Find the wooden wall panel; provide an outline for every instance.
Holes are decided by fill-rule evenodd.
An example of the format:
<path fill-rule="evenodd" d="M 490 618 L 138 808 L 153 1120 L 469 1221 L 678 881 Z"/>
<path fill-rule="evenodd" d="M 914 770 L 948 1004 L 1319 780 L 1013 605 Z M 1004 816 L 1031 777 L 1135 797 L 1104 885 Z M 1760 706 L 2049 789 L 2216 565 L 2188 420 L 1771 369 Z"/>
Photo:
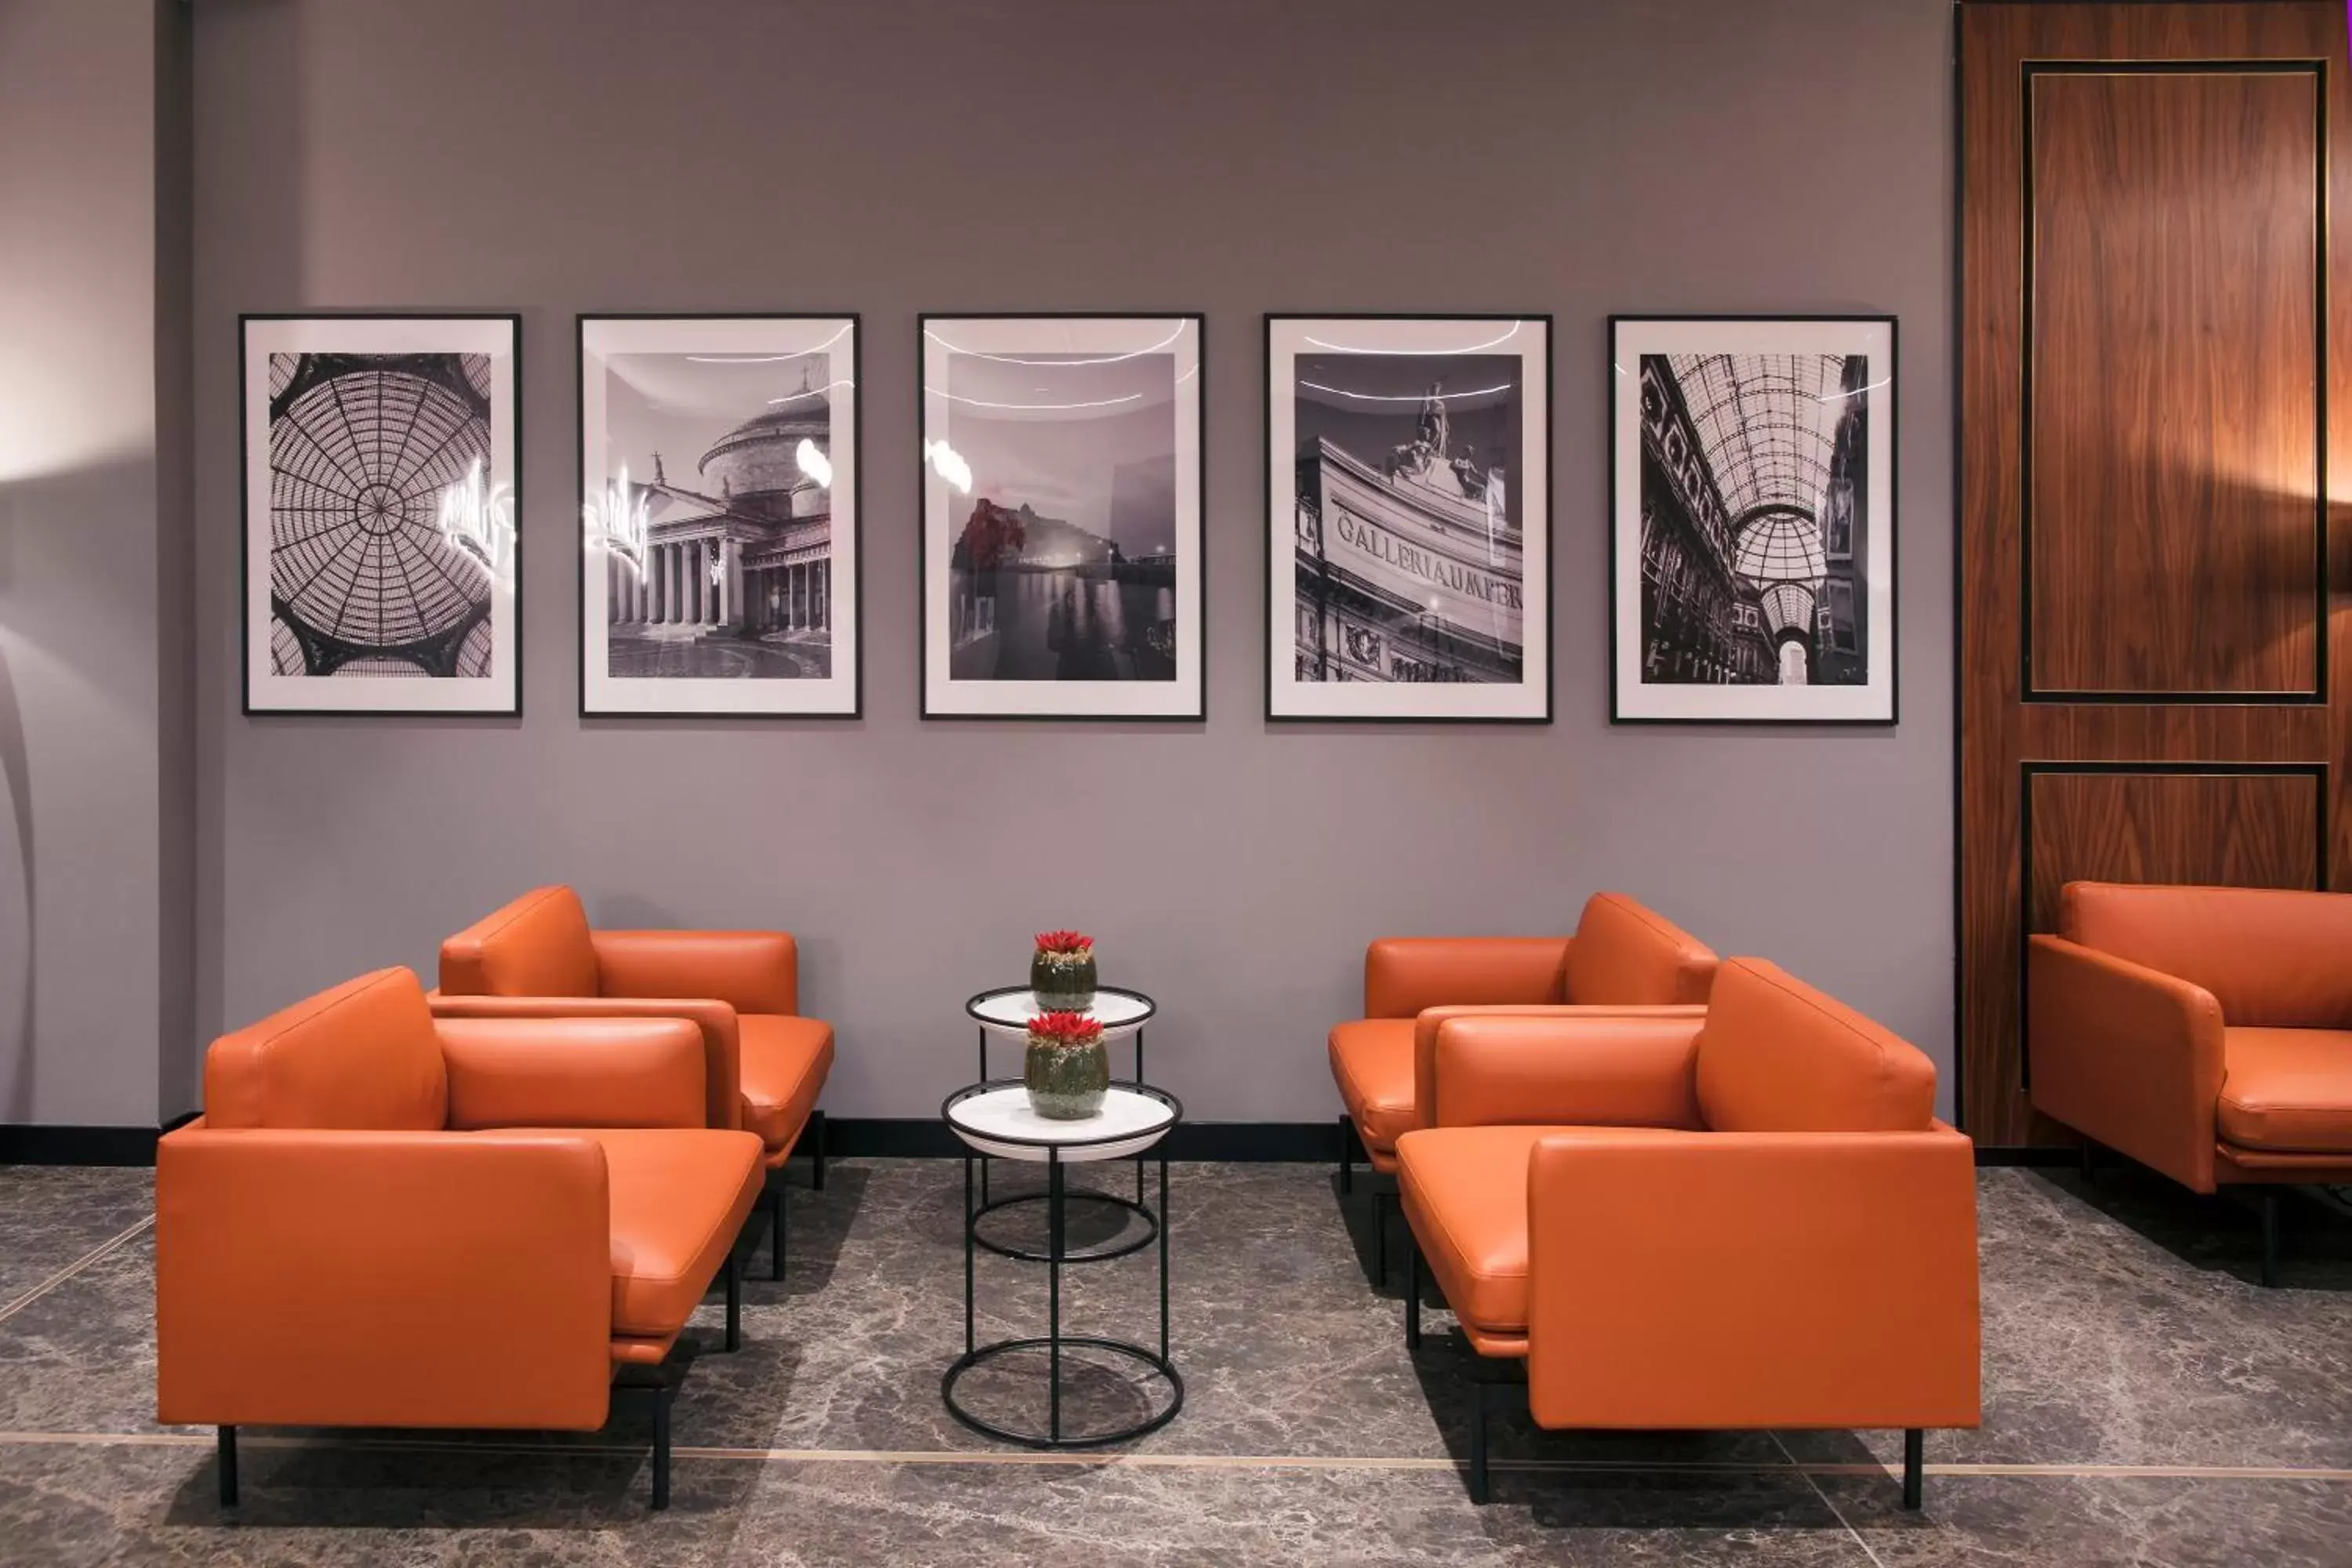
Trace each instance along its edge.
<path fill-rule="evenodd" d="M 2352 510 L 2330 503 L 2328 475 L 2352 476 L 2352 160 L 2344 7 L 2323 0 L 2252 0 L 2252 4 L 1964 4 L 1959 11 L 1960 279 L 1958 885 L 1960 1120 L 1982 1143 L 2013 1144 L 2066 1135 L 2033 1114 L 2024 1087 L 2021 959 L 2025 936 L 2068 876 L 2180 878 L 2329 887 L 2352 885 L 2345 777 L 2352 762 L 2352 632 L 2338 627 L 2351 596 Z"/>
<path fill-rule="evenodd" d="M 2096 770 L 2063 763 L 2028 767 L 2026 779 L 2028 930 L 2054 931 L 2059 890 L 2070 879 L 2313 889 L 2321 883 L 2323 770 L 2197 773 Z"/>
<path fill-rule="evenodd" d="M 2024 398 L 2031 688 L 2041 692 L 2315 692 L 2318 688 L 2321 446 L 2319 428 L 2320 75 L 2304 64 L 2158 70 L 2128 62 L 2088 68 L 2031 65 L 2025 77 L 2028 380 Z"/>

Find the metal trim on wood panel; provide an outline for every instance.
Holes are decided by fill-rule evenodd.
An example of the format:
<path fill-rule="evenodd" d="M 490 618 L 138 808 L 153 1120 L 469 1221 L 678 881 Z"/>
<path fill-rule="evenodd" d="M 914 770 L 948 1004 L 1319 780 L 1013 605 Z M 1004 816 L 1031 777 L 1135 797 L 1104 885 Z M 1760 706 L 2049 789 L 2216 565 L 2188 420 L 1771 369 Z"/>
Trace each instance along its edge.
<path fill-rule="evenodd" d="M 2206 762 L 2027 760 L 2018 763 L 2019 853 L 2016 1016 L 2020 1089 L 2031 1093 L 2031 1037 L 2027 1029 L 2030 951 L 2034 879 L 2033 781 L 2041 776 L 2310 777 L 2314 786 L 2314 889 L 2328 891 L 2330 863 L 2327 828 L 2330 766 L 2326 762 Z"/>
<path fill-rule="evenodd" d="M 2020 702 L 2228 706 L 2325 706 L 2328 700 L 2330 565 L 2328 542 L 2327 259 L 2330 234 L 2327 60 L 2318 58 L 2275 58 L 2198 60 L 2110 60 L 2030 58 L 2021 62 L 2021 293 L 2019 378 L 2019 613 Z M 2197 691 L 2050 689 L 2037 684 L 2033 663 L 2033 406 L 2036 251 L 2034 83 L 2041 76 L 2303 75 L 2314 79 L 2315 121 L 2314 266 L 2315 342 L 2315 672 L 2310 689 Z M 1964 205 L 1965 188 L 1955 183 Z"/>

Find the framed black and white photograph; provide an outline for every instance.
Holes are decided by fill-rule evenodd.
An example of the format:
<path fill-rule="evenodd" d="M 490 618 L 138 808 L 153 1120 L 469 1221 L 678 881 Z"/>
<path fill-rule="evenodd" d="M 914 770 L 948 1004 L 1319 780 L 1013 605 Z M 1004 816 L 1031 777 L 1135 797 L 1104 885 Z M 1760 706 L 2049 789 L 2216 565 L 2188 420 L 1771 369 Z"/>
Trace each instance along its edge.
<path fill-rule="evenodd" d="M 579 318 L 582 714 L 853 717 L 860 711 L 858 326 L 856 316 L 595 315 Z"/>
<path fill-rule="evenodd" d="M 248 713 L 515 714 L 520 711 L 518 317 L 512 314 L 292 316 L 253 314 L 239 318 L 243 459 L 244 709 Z"/>
<path fill-rule="evenodd" d="M 1896 321 L 1892 317 L 1735 317 L 1612 318 L 1612 718 L 1620 721 L 1889 723 L 1895 721 L 1895 459 Z"/>
<path fill-rule="evenodd" d="M 1267 717 L 1276 720 L 1548 722 L 1551 719 L 1549 593 L 1549 449 L 1550 321 L 1549 316 L 1267 316 L 1265 323 L 1267 388 Z"/>
<path fill-rule="evenodd" d="M 923 715 L 928 718 L 1105 718 L 1198 720 L 1203 716 L 1202 320 L 1198 314 L 1126 316 L 1043 315 L 920 317 L 920 455 L 923 502 Z"/>

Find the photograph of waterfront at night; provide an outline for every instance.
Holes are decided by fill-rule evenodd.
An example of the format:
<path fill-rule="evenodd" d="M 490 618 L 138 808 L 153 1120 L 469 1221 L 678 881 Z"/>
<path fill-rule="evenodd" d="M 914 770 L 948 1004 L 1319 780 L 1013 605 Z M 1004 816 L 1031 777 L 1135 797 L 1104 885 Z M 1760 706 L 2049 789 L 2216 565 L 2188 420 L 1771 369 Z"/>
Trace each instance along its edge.
<path fill-rule="evenodd" d="M 926 320 L 925 406 L 927 712 L 1192 717 L 1199 708 L 1199 450 L 1198 321 L 1195 318 Z"/>

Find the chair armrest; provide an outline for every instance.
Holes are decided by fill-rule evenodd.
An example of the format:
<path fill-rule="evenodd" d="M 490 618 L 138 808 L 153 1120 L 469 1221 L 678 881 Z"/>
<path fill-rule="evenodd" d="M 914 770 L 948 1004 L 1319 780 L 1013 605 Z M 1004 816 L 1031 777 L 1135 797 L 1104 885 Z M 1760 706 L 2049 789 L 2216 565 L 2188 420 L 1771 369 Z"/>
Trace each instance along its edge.
<path fill-rule="evenodd" d="M 712 997 L 729 1002 L 739 1013 L 797 1015 L 797 948 L 794 937 L 783 932 L 646 931 L 612 930 L 591 932 L 603 994 L 609 997 Z"/>
<path fill-rule="evenodd" d="M 1979 1325 L 1973 1154 L 1969 1140 L 1942 1126 L 1916 1133 L 1673 1133 L 1639 1139 L 1571 1131 L 1538 1141 L 1528 1167 L 1530 1409 L 1544 1426 L 1704 1428 L 1975 1426 L 1979 1419 Z"/>
<path fill-rule="evenodd" d="M 678 1018 L 695 1024 L 701 1033 L 704 1049 L 705 1126 L 740 1130 L 742 1113 L 740 1072 L 740 1026 L 735 1008 L 717 999 L 597 997 L 520 997 L 450 995 L 436 990 L 427 994 L 436 1019 L 597 1019 Z"/>
<path fill-rule="evenodd" d="M 701 1031 L 692 1020 L 667 1017 L 485 1019 L 442 1018 L 436 1021 L 447 1071 L 448 1124 L 454 1130 L 500 1128 L 704 1128 L 707 1124 L 705 1044 Z"/>
<path fill-rule="evenodd" d="M 2032 1102 L 2042 1111 L 2200 1192 L 2213 1192 L 2217 1105 L 2225 1071 L 2224 1021 L 2219 1003 L 2209 992 L 2192 983 L 2054 936 L 2034 935 L 2028 952 L 2026 1048 Z"/>
<path fill-rule="evenodd" d="M 592 1139 L 484 1133 L 220 1129 L 194 1124 L 160 1141 L 156 1175 L 157 1415 L 163 1423 L 594 1428 L 605 1419 L 611 1373 L 612 1267 L 606 1164 Z"/>
<path fill-rule="evenodd" d="M 1412 1017 L 1431 1006 L 1484 1004 L 1555 1004 L 1561 1000 L 1569 938 L 1482 937 L 1478 938 L 1390 938 L 1375 942 L 1367 948 L 1365 963 L 1365 1017 Z"/>
<path fill-rule="evenodd" d="M 1415 1032 L 1416 1103 L 1423 1126 L 1498 1124 L 1620 1125 L 1695 1128 L 1701 1125 L 1696 1096 L 1696 1040 L 1707 1014 L 1703 1005 L 1626 1006 L 1430 1007 L 1417 1017 Z"/>

